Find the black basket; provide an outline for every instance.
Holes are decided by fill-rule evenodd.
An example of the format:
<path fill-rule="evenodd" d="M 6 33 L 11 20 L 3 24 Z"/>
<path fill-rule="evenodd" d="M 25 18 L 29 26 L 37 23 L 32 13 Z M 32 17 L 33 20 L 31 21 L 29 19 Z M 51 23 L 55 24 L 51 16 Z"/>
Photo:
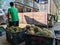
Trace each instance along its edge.
<path fill-rule="evenodd" d="M 26 34 L 26 38 L 25 45 L 53 45 L 54 41 L 54 38 L 41 36 L 33 35 Z"/>
<path fill-rule="evenodd" d="M 60 33 L 60 30 L 55 30 L 54 33 L 55 31 L 56 40 L 55 38 L 56 42 L 55 40 L 56 45 L 60 45 L 60 38 L 57 37 L 57 34 L 59 37 Z"/>
<path fill-rule="evenodd" d="M 11 43 L 13 45 L 17 45 L 25 40 L 24 37 L 25 39 L 25 34 L 24 36 L 25 32 L 25 29 L 24 31 L 12 33 L 10 31 L 6 31 L 6 37 L 7 41 Z"/>
<path fill-rule="evenodd" d="M 55 45 L 60 45 L 60 39 L 56 39 Z"/>

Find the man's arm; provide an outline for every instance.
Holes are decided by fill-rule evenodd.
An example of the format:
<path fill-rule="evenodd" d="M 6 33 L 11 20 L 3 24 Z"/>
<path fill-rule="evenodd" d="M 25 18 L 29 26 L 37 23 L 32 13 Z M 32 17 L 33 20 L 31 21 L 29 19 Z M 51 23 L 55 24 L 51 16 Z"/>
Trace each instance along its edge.
<path fill-rule="evenodd" d="M 9 11 L 7 14 L 7 18 L 9 18 Z"/>
<path fill-rule="evenodd" d="M 7 16 L 9 22 L 9 17 L 10 13 L 8 8 L 8 11 Z"/>

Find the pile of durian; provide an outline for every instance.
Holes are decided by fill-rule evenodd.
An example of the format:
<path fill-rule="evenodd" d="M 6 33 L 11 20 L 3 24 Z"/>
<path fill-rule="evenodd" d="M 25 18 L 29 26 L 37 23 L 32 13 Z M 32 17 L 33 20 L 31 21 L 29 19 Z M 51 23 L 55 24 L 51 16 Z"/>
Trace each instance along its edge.
<path fill-rule="evenodd" d="M 22 29 L 21 28 L 17 26 L 18 27 L 10 26 L 12 27 L 8 27 L 5 29 L 11 32 L 20 32 Z"/>
<path fill-rule="evenodd" d="M 26 33 L 28 34 L 35 35 L 44 36 L 53 37 L 53 32 L 49 30 L 46 28 L 41 28 L 34 25 L 27 25 L 26 28 Z"/>

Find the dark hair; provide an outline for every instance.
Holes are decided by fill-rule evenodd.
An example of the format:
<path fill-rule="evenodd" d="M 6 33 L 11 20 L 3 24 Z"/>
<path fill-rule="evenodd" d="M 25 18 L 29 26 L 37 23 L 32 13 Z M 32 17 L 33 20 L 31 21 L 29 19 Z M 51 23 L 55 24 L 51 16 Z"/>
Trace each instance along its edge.
<path fill-rule="evenodd" d="M 14 6 L 14 2 L 10 2 L 10 6 Z"/>

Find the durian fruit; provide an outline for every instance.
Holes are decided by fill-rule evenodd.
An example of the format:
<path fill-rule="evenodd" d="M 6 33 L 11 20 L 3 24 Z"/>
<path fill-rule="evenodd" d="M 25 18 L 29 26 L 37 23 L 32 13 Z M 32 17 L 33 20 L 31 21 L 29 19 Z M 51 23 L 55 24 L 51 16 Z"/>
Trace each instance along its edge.
<path fill-rule="evenodd" d="M 46 36 L 53 37 L 53 32 L 45 28 L 43 30 L 47 32 L 45 33 L 49 33 L 45 35 L 48 35 Z"/>
<path fill-rule="evenodd" d="M 34 31 L 37 32 L 41 31 L 42 29 L 39 27 L 35 26 Z"/>
<path fill-rule="evenodd" d="M 27 34 L 35 34 L 34 30 L 29 30 L 28 29 Z"/>
<path fill-rule="evenodd" d="M 30 34 L 35 34 L 34 28 L 31 27 L 31 28 L 27 30 L 27 33 Z"/>
<path fill-rule="evenodd" d="M 31 27 L 29 30 L 33 30 L 35 29 Z"/>
<path fill-rule="evenodd" d="M 34 28 L 35 33 L 39 32 L 38 31 L 38 27 L 36 25 Z"/>
<path fill-rule="evenodd" d="M 12 26 L 8 28 L 14 29 L 14 26 Z"/>
<path fill-rule="evenodd" d="M 42 28 L 38 27 L 38 32 L 39 32 L 43 31 Z"/>
<path fill-rule="evenodd" d="M 48 36 L 48 32 L 47 31 L 43 31 L 43 36 Z"/>
<path fill-rule="evenodd" d="M 54 35 L 53 32 L 49 30 L 50 31 L 46 31 L 48 32 L 48 36 L 51 37 L 55 36 Z"/>
<path fill-rule="evenodd" d="M 37 35 L 43 35 L 43 31 L 42 30 L 38 30 L 40 31 L 36 32 Z"/>
<path fill-rule="evenodd" d="M 26 28 L 26 29 L 30 29 L 31 25 L 27 25 Z"/>
<path fill-rule="evenodd" d="M 49 34 L 45 31 L 39 31 L 41 32 L 37 32 L 36 34 L 42 36 L 47 36 Z"/>
<path fill-rule="evenodd" d="M 9 29 L 10 32 L 15 32 L 10 26 Z"/>
<path fill-rule="evenodd" d="M 38 32 L 35 34 L 39 35 L 43 35 L 43 30 L 42 29 L 38 27 Z"/>
<path fill-rule="evenodd" d="M 45 31 L 49 29 L 45 28 L 43 28 L 44 31 L 45 29 Z"/>
<path fill-rule="evenodd" d="M 44 29 L 38 27 L 38 32 L 35 34 L 43 36 L 48 36 L 48 34 L 46 30 L 42 30 Z"/>
<path fill-rule="evenodd" d="M 34 28 L 35 28 L 35 25 L 32 24 L 31 27 Z"/>
<path fill-rule="evenodd" d="M 17 32 L 21 31 L 21 28 L 17 26 L 17 27 L 12 26 L 10 27 L 5 28 L 11 32 Z"/>
<path fill-rule="evenodd" d="M 20 27 L 16 27 L 13 29 L 17 32 L 21 31 L 22 29 Z"/>

